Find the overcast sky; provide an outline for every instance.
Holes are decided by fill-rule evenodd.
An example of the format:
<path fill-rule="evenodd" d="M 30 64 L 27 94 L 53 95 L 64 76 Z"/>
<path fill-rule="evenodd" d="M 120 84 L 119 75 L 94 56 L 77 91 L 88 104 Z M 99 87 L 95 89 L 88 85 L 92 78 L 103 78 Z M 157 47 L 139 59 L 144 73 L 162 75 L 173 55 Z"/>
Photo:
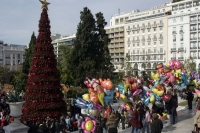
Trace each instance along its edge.
<path fill-rule="evenodd" d="M 113 14 L 118 14 L 118 7 L 121 13 L 123 12 L 127 13 L 133 10 L 137 9 L 142 10 L 146 10 L 156 6 L 165 4 L 166 2 L 170 2 L 170 0 L 46 0 L 51 3 L 48 7 L 50 12 L 48 12 L 50 20 L 52 34 L 59 33 L 63 35 L 69 35 L 76 32 L 77 26 L 80 20 L 80 11 L 82 11 L 84 7 L 88 7 L 94 15 L 98 12 L 102 12 L 107 22 L 108 22 Z M 34 31 L 37 37 L 38 33 L 38 24 L 40 17 L 41 11 L 41 3 L 37 0 L 0 0 L 0 40 L 4 40 L 4 43 L 20 44 L 25 45 L 29 44 L 30 38 L 33 31 Z"/>

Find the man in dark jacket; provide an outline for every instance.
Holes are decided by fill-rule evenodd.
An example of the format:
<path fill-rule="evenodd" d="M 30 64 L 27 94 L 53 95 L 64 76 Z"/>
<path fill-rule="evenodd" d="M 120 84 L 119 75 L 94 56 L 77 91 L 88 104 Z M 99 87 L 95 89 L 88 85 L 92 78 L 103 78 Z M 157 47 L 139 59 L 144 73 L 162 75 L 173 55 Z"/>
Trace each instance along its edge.
<path fill-rule="evenodd" d="M 158 115 L 154 113 L 153 116 L 153 120 L 151 126 L 151 133 L 161 133 L 162 129 L 163 129 L 163 125 L 162 121 L 158 119 Z"/>
<path fill-rule="evenodd" d="M 190 111 L 192 108 L 192 103 L 194 96 L 190 90 L 185 94 L 187 94 L 188 108 Z"/>

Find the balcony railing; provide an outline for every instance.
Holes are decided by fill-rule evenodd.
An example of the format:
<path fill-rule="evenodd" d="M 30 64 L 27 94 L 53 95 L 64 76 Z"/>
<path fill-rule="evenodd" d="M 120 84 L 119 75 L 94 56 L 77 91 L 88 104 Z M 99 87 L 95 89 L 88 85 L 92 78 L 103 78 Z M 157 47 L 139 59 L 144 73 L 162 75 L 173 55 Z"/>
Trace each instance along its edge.
<path fill-rule="evenodd" d="M 132 28 L 133 32 L 134 31 L 138 29 L 135 27 Z"/>
<path fill-rule="evenodd" d="M 190 38 L 190 40 L 197 40 L 197 38 Z"/>
<path fill-rule="evenodd" d="M 144 40 L 146 39 L 141 39 L 142 42 L 146 41 Z"/>
<path fill-rule="evenodd" d="M 127 41 L 127 44 L 130 44 L 131 42 L 132 41 Z"/>
<path fill-rule="evenodd" d="M 175 52 L 176 50 L 176 48 L 171 48 L 171 52 Z"/>
<path fill-rule="evenodd" d="M 182 47 L 180 48 L 178 48 L 179 53 L 180 51 L 184 51 L 184 48 Z"/>
<path fill-rule="evenodd" d="M 125 30 L 130 31 L 131 31 L 131 28 L 129 28 Z"/>
<path fill-rule="evenodd" d="M 143 29 L 145 28 L 145 27 L 144 25 L 139 28 Z"/>
<path fill-rule="evenodd" d="M 147 30 L 148 29 L 151 28 L 151 25 L 146 25 Z"/>
<path fill-rule="evenodd" d="M 186 5 L 186 8 L 188 8 L 192 7 L 192 5 Z"/>
<path fill-rule="evenodd" d="M 183 33 L 183 30 L 180 30 L 180 33 Z"/>
<path fill-rule="evenodd" d="M 177 58 L 175 57 L 171 57 L 171 60 L 175 60 Z"/>
<path fill-rule="evenodd" d="M 197 29 L 196 28 L 192 28 L 192 29 L 189 30 L 191 31 L 196 31 Z"/>
<path fill-rule="evenodd" d="M 196 22 L 198 20 L 196 19 L 192 19 L 194 20 L 190 20 L 190 22 Z"/>
<path fill-rule="evenodd" d="M 157 38 L 153 38 L 154 41 L 157 41 Z"/>
<path fill-rule="evenodd" d="M 176 31 L 172 31 L 172 34 L 176 34 Z"/>
<path fill-rule="evenodd" d="M 175 11 L 179 9 L 178 8 L 174 8 L 171 10 Z"/>
<path fill-rule="evenodd" d="M 159 40 L 163 40 L 163 37 L 159 37 Z"/>
<path fill-rule="evenodd" d="M 191 50 L 193 50 L 197 49 L 197 47 L 190 47 Z"/>
<path fill-rule="evenodd" d="M 184 57 L 178 57 L 178 60 L 184 60 Z"/>
<path fill-rule="evenodd" d="M 179 9 L 185 9 L 185 7 L 179 7 Z"/>

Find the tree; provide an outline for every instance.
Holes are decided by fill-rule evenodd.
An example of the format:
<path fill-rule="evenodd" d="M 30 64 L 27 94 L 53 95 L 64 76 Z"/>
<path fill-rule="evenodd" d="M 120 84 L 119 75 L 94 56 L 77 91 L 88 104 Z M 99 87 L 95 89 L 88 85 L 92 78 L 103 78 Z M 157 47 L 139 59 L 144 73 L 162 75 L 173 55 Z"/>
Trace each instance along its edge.
<path fill-rule="evenodd" d="M 25 51 L 25 57 L 26 57 L 23 63 L 23 65 L 22 69 L 23 73 L 27 74 L 27 76 L 31 65 L 32 55 L 33 57 L 34 46 L 36 42 L 36 37 L 33 31 L 31 38 L 29 45 L 29 46 Z"/>
<path fill-rule="evenodd" d="M 70 56 L 69 64 L 69 68 L 71 71 L 74 81 L 74 85 L 76 86 L 83 85 L 83 80 L 84 82 L 85 77 L 89 76 L 93 77 L 96 76 L 97 69 L 96 68 L 97 65 L 95 64 L 97 63 L 95 57 L 96 59 L 95 46 L 94 38 L 95 30 L 95 20 L 90 10 L 86 7 L 81 11 L 80 20 L 80 21 L 78 25 L 76 36 L 76 38 L 74 41 L 74 49 L 73 47 Z"/>
<path fill-rule="evenodd" d="M 58 68 L 60 71 L 62 84 L 63 82 L 64 84 L 69 86 L 73 83 L 73 79 L 71 75 L 70 71 L 68 67 L 70 65 L 68 65 L 70 53 L 71 49 L 67 46 L 65 45 L 61 45 L 60 44 L 59 49 L 61 53 L 61 56 L 58 57 Z"/>
<path fill-rule="evenodd" d="M 60 83 L 60 77 L 59 72 L 57 68 L 57 62 L 56 57 L 54 53 L 54 49 L 52 44 L 51 43 L 50 21 L 48 17 L 47 9 L 44 6 L 39 23 L 39 34 L 37 38 L 33 53 L 32 64 L 29 70 L 29 73 L 27 81 L 26 90 L 24 97 L 26 102 L 23 105 L 22 110 L 23 114 L 22 119 L 28 121 L 34 122 L 36 121 L 43 122 L 48 116 L 54 119 L 59 119 L 62 113 L 66 113 L 66 105 L 63 99 L 64 97 Z"/>
<path fill-rule="evenodd" d="M 192 57 L 187 58 L 189 59 L 184 60 L 183 66 L 189 71 L 196 71 L 196 63 Z"/>
<path fill-rule="evenodd" d="M 97 70 L 101 73 L 97 76 L 104 78 L 111 78 L 115 75 L 113 74 L 114 70 L 114 66 L 111 62 L 111 57 L 109 52 L 108 45 L 110 41 L 109 37 L 108 39 L 108 34 L 106 34 L 106 30 L 104 29 L 107 24 L 105 21 L 103 14 L 100 12 L 96 14 L 96 46 L 96 58 L 98 63 L 96 63 Z"/>

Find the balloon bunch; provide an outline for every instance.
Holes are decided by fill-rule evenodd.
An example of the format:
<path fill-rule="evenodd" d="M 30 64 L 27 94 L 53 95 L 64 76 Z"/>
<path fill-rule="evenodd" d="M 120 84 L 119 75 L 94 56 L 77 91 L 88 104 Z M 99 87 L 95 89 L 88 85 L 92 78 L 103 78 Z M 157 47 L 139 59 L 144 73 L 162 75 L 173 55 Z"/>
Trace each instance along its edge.
<path fill-rule="evenodd" d="M 116 98 L 118 98 L 124 102 L 121 106 L 122 106 L 122 108 L 128 111 L 132 109 L 133 107 L 133 103 L 132 105 L 133 100 L 135 102 L 140 100 L 140 95 L 142 92 L 142 88 L 141 83 L 142 85 L 143 79 L 141 78 L 136 78 L 132 76 L 130 77 L 125 77 L 124 80 L 124 84 L 122 85 L 118 85 L 116 89 L 115 90 L 115 94 Z"/>
<path fill-rule="evenodd" d="M 95 131 L 96 129 L 96 122 L 97 124 L 96 120 L 92 120 L 90 117 L 86 117 L 85 119 L 86 120 L 81 123 L 81 127 L 84 131 L 84 133 L 90 133 Z"/>
<path fill-rule="evenodd" d="M 110 79 L 103 80 L 101 79 L 97 79 L 93 78 L 91 79 L 87 77 L 85 78 L 84 84 L 88 87 L 88 91 L 89 93 L 82 95 L 82 98 L 78 98 L 75 105 L 78 107 L 79 107 L 83 110 L 81 110 L 82 114 L 89 114 L 94 116 L 98 115 L 99 110 L 102 110 L 108 106 L 112 103 L 113 103 L 113 95 L 114 97 L 113 85 Z"/>

